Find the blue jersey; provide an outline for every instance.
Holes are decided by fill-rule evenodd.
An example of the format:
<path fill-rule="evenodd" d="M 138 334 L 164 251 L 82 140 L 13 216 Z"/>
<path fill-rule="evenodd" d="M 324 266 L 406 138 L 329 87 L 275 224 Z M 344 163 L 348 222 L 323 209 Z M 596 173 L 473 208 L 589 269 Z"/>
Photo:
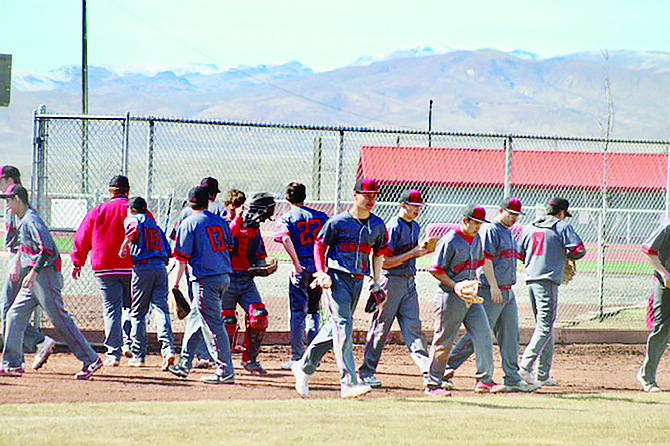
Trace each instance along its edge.
<path fill-rule="evenodd" d="M 304 206 L 300 207 L 294 207 L 289 211 L 283 215 L 277 223 L 275 231 L 275 241 L 281 243 L 281 239 L 285 236 L 289 236 L 294 246 L 302 267 L 308 270 L 314 270 L 314 242 L 320 231 L 328 219 L 328 216 L 323 212 Z"/>
<path fill-rule="evenodd" d="M 170 239 L 175 240 L 180 223 L 194 212 L 190 206 L 187 206 L 182 209 L 172 230 L 170 233 Z M 217 202 L 209 201 L 207 210 L 216 215 L 222 218 L 225 218 L 226 214 L 225 206 Z"/>
<path fill-rule="evenodd" d="M 181 222 L 178 228 L 174 253 L 177 259 L 188 261 L 193 271 L 194 276 L 199 279 L 203 277 L 208 276 L 232 273 L 229 251 L 232 247 L 232 236 L 226 221 L 208 211 L 204 210 L 194 213 Z"/>
<path fill-rule="evenodd" d="M 526 277 L 526 281 L 549 280 L 557 284 L 561 283 L 564 271 L 566 257 L 575 260 L 583 257 L 586 253 L 585 247 L 582 241 L 570 224 L 553 216 L 546 216 L 538 219 L 523 228 L 519 240 L 519 256 L 524 262 Z"/>
<path fill-rule="evenodd" d="M 479 233 L 482 239 L 484 258 L 492 261 L 495 277 L 500 289 L 510 289 L 516 282 L 516 272 L 517 246 L 512 233 L 510 229 L 498 221 L 483 225 Z M 490 286 L 481 266 L 477 271 L 478 281 L 485 286 Z"/>
<path fill-rule="evenodd" d="M 369 256 L 372 252 L 376 255 L 386 255 L 388 249 L 386 228 L 383 221 L 377 216 L 373 214 L 365 221 L 354 218 L 349 212 L 345 211 L 329 219 L 323 227 L 317 237 L 316 243 L 328 245 L 327 260 L 327 268 L 336 270 L 355 275 L 365 276 L 370 274 L 370 265 Z"/>
<path fill-rule="evenodd" d="M 484 264 L 484 256 L 482 248 L 481 240 L 478 234 L 473 237 L 469 237 L 459 230 L 451 230 L 439 240 L 432 258 L 429 271 L 441 273 L 445 274 L 457 283 L 466 280 L 470 280 L 476 278 L 476 269 Z M 447 292 L 455 292 L 452 288 L 440 282 L 440 288 Z"/>
<path fill-rule="evenodd" d="M 403 254 L 413 249 L 418 245 L 420 230 L 419 224 L 415 221 L 408 222 L 400 217 L 395 215 L 387 224 L 386 227 L 388 234 L 388 255 L 391 257 Z M 416 259 L 412 258 L 395 267 L 384 271 L 388 275 L 416 275 Z"/>
<path fill-rule="evenodd" d="M 131 214 L 124 220 L 125 236 L 130 238 L 132 242 L 129 246 L 130 254 L 134 265 L 152 262 L 161 262 L 167 264 L 170 252 L 170 247 L 164 233 L 153 219 L 149 218 L 146 214 Z"/>

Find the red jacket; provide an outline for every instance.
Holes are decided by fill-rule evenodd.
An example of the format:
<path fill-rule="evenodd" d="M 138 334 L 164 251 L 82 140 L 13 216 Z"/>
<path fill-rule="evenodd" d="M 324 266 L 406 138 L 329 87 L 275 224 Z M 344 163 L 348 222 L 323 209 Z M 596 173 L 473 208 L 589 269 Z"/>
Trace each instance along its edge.
<path fill-rule="evenodd" d="M 128 198 L 122 195 L 118 195 L 107 201 L 98 205 L 88 212 L 74 235 L 73 250 L 70 255 L 75 267 L 80 267 L 84 265 L 89 251 L 91 251 L 91 266 L 97 276 L 114 275 L 132 275 L 133 265 L 130 256 L 120 258 L 118 253 L 125 236 L 124 223 L 128 210 Z"/>

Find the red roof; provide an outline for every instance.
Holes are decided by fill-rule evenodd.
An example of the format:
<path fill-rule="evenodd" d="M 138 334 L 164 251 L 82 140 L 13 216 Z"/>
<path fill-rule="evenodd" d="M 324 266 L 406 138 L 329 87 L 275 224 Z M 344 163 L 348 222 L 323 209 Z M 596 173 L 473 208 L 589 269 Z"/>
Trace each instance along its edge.
<path fill-rule="evenodd" d="M 474 149 L 362 146 L 359 165 L 363 175 L 384 183 L 399 183 L 457 185 L 491 185 L 502 186 L 504 182 L 505 151 L 495 149 Z M 513 186 L 522 187 L 526 186 L 599 188 L 604 178 L 604 159 L 602 153 L 585 152 L 513 150 L 511 181 Z M 665 189 L 667 180 L 667 154 L 629 153 L 609 153 L 607 157 L 607 183 L 609 188 L 630 189 Z"/>

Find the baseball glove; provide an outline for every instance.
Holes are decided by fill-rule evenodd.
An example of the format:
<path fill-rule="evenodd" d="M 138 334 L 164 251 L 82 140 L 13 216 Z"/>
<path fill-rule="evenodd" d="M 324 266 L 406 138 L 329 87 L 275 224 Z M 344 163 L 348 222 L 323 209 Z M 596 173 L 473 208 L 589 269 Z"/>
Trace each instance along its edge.
<path fill-rule="evenodd" d="M 565 263 L 563 276 L 561 284 L 566 284 L 570 282 L 573 278 L 576 272 L 576 262 L 573 260 L 566 258 Z"/>
<path fill-rule="evenodd" d="M 172 294 L 175 300 L 177 308 L 177 316 L 180 320 L 185 318 L 190 312 L 190 304 L 178 287 L 174 287 L 172 290 Z"/>
<path fill-rule="evenodd" d="M 420 245 L 421 249 L 425 249 L 427 254 L 434 252 L 439 239 L 438 237 L 428 237 L 422 241 Z"/>
<path fill-rule="evenodd" d="M 370 287 L 370 295 L 366 304 L 365 309 L 365 313 L 372 313 L 378 309 L 381 304 L 385 301 L 386 297 L 386 292 L 381 285 L 377 283 L 373 283 Z"/>
<path fill-rule="evenodd" d="M 272 257 L 268 257 L 264 260 L 261 260 L 254 266 L 247 269 L 248 274 L 254 277 L 263 277 L 268 276 L 275 272 L 278 268 L 278 264 L 276 259 Z"/>
<path fill-rule="evenodd" d="M 479 288 L 479 284 L 477 280 L 471 279 L 473 280 L 465 280 L 457 283 L 455 287 L 455 291 L 458 296 L 464 301 L 467 306 L 477 303 L 483 303 L 483 298 L 477 295 Z"/>

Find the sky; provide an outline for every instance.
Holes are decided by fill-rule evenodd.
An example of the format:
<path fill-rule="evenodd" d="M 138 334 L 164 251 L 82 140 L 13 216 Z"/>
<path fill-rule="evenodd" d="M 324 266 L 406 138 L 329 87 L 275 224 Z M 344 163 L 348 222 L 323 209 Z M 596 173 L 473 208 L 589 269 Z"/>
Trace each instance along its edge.
<path fill-rule="evenodd" d="M 330 70 L 350 64 L 362 56 L 378 56 L 423 45 L 466 50 L 493 48 L 505 51 L 522 50 L 548 57 L 590 50 L 670 51 L 670 0 L 563 0 L 559 2 L 546 0 L 356 0 L 258 0 L 244 1 L 212 0 L 87 0 L 89 65 L 123 68 L 143 67 L 148 70 L 192 64 L 215 64 L 219 69 L 296 61 L 317 71 Z M 66 65 L 81 66 L 81 22 L 82 0 L 6 0 L 0 7 L 0 53 L 13 55 L 13 70 L 45 72 Z"/>

